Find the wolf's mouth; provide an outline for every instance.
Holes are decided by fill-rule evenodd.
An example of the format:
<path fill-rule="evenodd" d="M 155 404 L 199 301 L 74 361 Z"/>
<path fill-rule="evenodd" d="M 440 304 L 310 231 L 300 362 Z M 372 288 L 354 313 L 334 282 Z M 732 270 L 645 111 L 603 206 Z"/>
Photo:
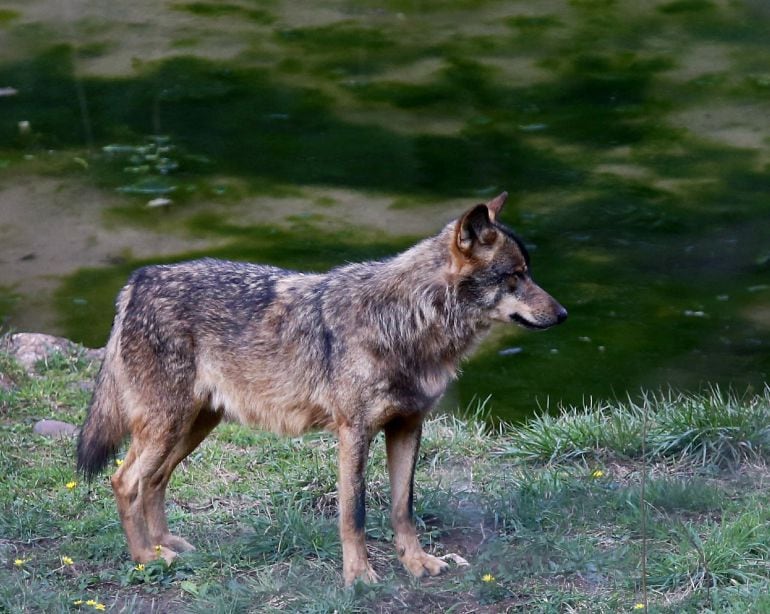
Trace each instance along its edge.
<path fill-rule="evenodd" d="M 525 328 L 535 330 L 542 330 L 546 329 L 550 327 L 550 325 L 543 325 L 531 322 L 520 315 L 516 313 L 510 316 L 511 320 L 517 323 Z"/>

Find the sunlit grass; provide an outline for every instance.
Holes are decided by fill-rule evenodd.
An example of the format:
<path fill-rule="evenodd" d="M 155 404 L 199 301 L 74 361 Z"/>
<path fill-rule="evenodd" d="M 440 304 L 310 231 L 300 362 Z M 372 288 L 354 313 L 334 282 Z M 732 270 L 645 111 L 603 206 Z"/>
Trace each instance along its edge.
<path fill-rule="evenodd" d="M 697 464 L 725 466 L 748 460 L 766 459 L 770 453 L 770 388 L 761 395 L 743 398 L 714 388 L 708 393 L 689 395 L 671 393 L 645 396 L 642 402 L 597 403 L 580 408 L 574 406 L 561 409 L 557 414 L 540 413 L 522 426 L 511 427 L 511 443 L 502 449 L 503 454 L 529 461 L 552 462 L 615 455 L 630 458 L 641 458 L 643 449 L 649 460 L 686 459 Z"/>
<path fill-rule="evenodd" d="M 74 474 L 74 441 L 45 439 L 32 433 L 35 420 L 52 416 L 77 423 L 83 419 L 95 366 L 78 354 L 52 356 L 37 365 L 37 375 L 30 376 L 6 355 L 0 354 L 0 369 L 14 385 L 0 396 L 0 469 L 8 486 L 0 491 L 0 611 L 96 611 L 94 603 L 116 612 L 300 611 L 304 612 L 439 611 L 462 605 L 468 612 L 490 607 L 503 610 L 629 612 L 640 602 L 642 543 L 647 543 L 649 602 L 662 611 L 698 611 L 714 605 L 737 612 L 760 598 L 770 585 L 765 449 L 757 440 L 768 404 L 768 394 L 741 399 L 715 391 L 707 396 L 649 395 L 644 404 L 597 403 L 553 416 L 544 414 L 521 426 L 490 423 L 486 399 L 465 410 L 471 418 L 440 414 L 426 421 L 416 477 L 415 512 L 423 546 L 434 555 L 457 553 L 470 561 L 470 567 L 456 567 L 441 579 L 417 581 L 407 576 L 396 559 L 389 519 L 389 491 L 382 438 L 373 441 L 367 477 L 367 543 L 372 564 L 383 580 L 378 586 L 343 589 L 336 511 L 336 440 L 326 433 L 286 439 L 233 424 L 222 425 L 174 473 L 167 501 L 171 529 L 199 547 L 168 566 L 161 561 L 138 565 L 130 560 L 106 475 L 89 484 Z M 642 456 L 642 434 L 648 434 Z"/>

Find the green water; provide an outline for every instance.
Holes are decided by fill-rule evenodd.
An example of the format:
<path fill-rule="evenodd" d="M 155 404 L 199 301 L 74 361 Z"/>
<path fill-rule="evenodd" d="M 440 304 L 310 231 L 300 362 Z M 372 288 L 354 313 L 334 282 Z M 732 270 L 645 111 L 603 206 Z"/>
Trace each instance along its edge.
<path fill-rule="evenodd" d="M 90 74 L 90 64 L 117 52 L 114 36 L 132 36 L 131 30 L 102 29 L 92 15 L 75 22 L 76 42 L 10 12 L 0 14 L 0 27 L 11 40 L 25 41 L 13 60 L 0 65 L 0 86 L 12 85 L 20 94 L 0 99 L 3 184 L 24 172 L 71 178 L 121 196 L 94 224 L 129 225 L 210 240 L 212 247 L 163 260 L 208 255 L 265 262 L 309 271 L 394 253 L 420 237 L 410 226 L 444 200 L 466 199 L 469 206 L 504 189 L 512 195 L 503 217 L 531 246 L 535 278 L 570 310 L 570 320 L 559 328 L 535 334 L 501 326 L 468 364 L 446 404 L 464 407 L 491 394 L 491 410 L 507 419 L 526 415 L 538 404 L 570 403 L 664 387 L 695 390 L 706 384 L 761 389 L 770 371 L 770 63 L 770 11 L 760 2 L 686 0 L 645 4 L 607 0 L 556 2 L 406 2 L 293 4 L 277 2 L 179 3 L 164 11 L 164 19 L 193 19 L 196 27 L 178 31 L 161 60 L 135 59 L 130 73 Z M 113 297 L 131 269 L 143 263 L 129 256 L 113 266 L 92 266 L 61 279 L 54 300 L 61 320 L 55 331 L 92 345 L 103 344 L 110 327 Z M 337 213 L 335 198 L 318 196 L 312 213 L 287 217 L 279 223 L 237 219 L 233 207 L 247 198 L 276 201 L 331 188 L 375 195 L 402 221 L 383 233 Z M 232 58 L 211 59 L 205 38 L 210 30 L 231 31 L 241 47 Z M 22 298 L 2 285 L 0 307 L 11 326 Z M 172 195 L 174 208 L 147 209 L 143 203 L 157 195 Z M 40 163 L 41 154 L 50 150 L 82 164 Z M 29 135 L 18 132 L 21 117 L 35 128 Z M 112 27 L 109 7 L 99 17 Z M 447 220 L 437 216 L 435 230 Z"/>

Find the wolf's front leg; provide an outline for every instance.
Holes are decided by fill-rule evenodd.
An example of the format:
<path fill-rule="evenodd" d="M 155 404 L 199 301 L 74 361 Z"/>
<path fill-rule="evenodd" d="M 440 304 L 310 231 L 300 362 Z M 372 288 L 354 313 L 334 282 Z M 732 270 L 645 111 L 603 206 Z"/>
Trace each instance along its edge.
<path fill-rule="evenodd" d="M 399 558 L 408 571 L 418 578 L 427 574 L 434 576 L 448 568 L 448 564 L 438 558 L 424 552 L 418 540 L 412 513 L 413 505 L 413 491 L 414 471 L 419 449 L 422 427 L 422 419 L 399 419 L 389 424 L 385 429 L 388 472 L 390 477 L 392 502 L 391 519 L 395 535 L 395 544 Z"/>
<path fill-rule="evenodd" d="M 339 428 L 339 481 L 338 488 L 340 531 L 343 553 L 343 573 L 345 584 L 349 586 L 358 578 L 368 583 L 377 582 L 379 578 L 369 564 L 365 544 L 365 471 L 369 448 L 369 438 L 365 432 L 354 427 L 345 426 Z"/>

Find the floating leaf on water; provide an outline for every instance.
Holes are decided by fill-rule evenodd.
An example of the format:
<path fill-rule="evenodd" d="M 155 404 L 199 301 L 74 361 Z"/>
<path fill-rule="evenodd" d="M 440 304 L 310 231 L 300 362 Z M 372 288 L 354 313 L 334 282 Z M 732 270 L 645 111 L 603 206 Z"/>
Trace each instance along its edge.
<path fill-rule="evenodd" d="M 150 171 L 150 165 L 137 165 L 135 166 L 123 167 L 123 172 L 133 174 L 144 174 Z"/>
<path fill-rule="evenodd" d="M 162 174 L 167 174 L 179 168 L 179 164 L 175 161 L 167 158 L 162 158 L 155 166 L 156 170 Z"/>
<path fill-rule="evenodd" d="M 133 184 L 117 188 L 117 191 L 126 194 L 155 195 L 163 195 L 171 193 L 177 189 L 177 185 L 171 185 L 167 183 L 150 179 L 146 179 Z"/>
<path fill-rule="evenodd" d="M 698 310 L 686 310 L 682 313 L 687 317 L 695 317 L 702 318 L 707 317 L 707 315 L 704 311 Z"/>
<path fill-rule="evenodd" d="M 111 145 L 104 146 L 102 149 L 105 153 L 112 154 L 131 154 L 137 152 L 137 147 L 129 145 L 109 144 Z"/>
<path fill-rule="evenodd" d="M 523 347 L 512 347 L 501 350 L 497 353 L 501 356 L 507 356 L 519 354 L 523 352 Z"/>
<path fill-rule="evenodd" d="M 518 127 L 520 131 L 527 132 L 534 132 L 546 130 L 549 126 L 547 124 L 539 123 L 533 123 L 535 124 L 519 125 Z"/>

